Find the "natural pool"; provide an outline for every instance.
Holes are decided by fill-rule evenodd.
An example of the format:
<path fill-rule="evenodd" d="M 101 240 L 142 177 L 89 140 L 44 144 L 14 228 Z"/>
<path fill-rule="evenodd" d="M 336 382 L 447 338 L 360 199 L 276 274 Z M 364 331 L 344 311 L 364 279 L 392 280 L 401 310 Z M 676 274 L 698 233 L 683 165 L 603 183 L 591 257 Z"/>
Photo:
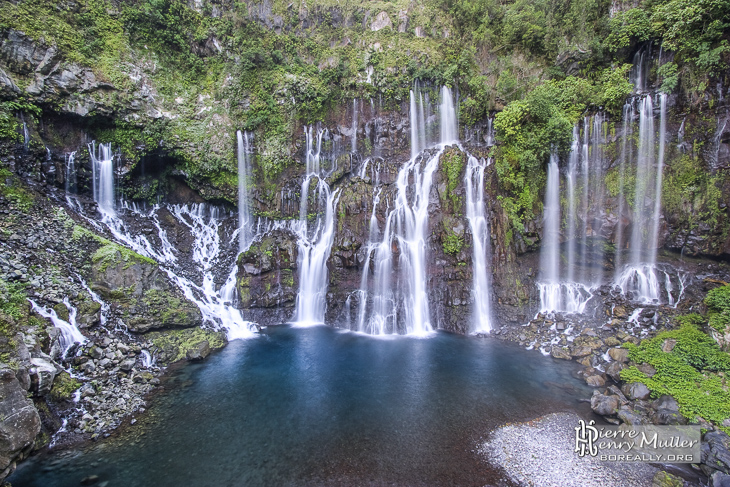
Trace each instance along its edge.
<path fill-rule="evenodd" d="M 156 398 L 148 412 L 134 425 L 115 436 L 80 449 L 33 458 L 23 463 L 9 480 L 14 487 L 78 486 L 85 477 L 95 475 L 108 486 L 141 486 L 440 485 L 477 486 L 500 483 L 502 475 L 476 454 L 476 446 L 491 429 L 507 422 L 528 420 L 554 411 L 576 411 L 587 418 L 591 408 L 577 400 L 590 397 L 591 390 L 573 376 L 577 366 L 573 362 L 561 361 L 501 341 L 437 333 L 427 338 L 402 337 L 379 339 L 321 326 L 306 328 L 282 326 L 265 329 L 260 336 L 247 340 L 237 340 L 202 363 L 188 365 L 174 372 L 167 384 L 167 391 Z"/>

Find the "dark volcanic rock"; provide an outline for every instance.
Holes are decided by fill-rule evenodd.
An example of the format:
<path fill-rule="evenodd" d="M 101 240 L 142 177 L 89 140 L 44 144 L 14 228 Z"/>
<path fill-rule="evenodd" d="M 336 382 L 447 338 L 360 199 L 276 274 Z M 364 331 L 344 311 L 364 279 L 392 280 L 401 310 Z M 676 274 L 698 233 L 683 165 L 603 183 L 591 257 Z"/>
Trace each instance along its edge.
<path fill-rule="evenodd" d="M 0 372 L 0 416 L 3 420 L 0 424 L 0 478 L 7 476 L 15 467 L 15 463 L 26 455 L 32 447 L 36 436 L 40 431 L 41 425 L 38 413 L 18 381 L 13 370 L 3 368 Z"/>
<path fill-rule="evenodd" d="M 194 345 L 187 351 L 186 356 L 187 360 L 192 361 L 196 361 L 205 359 L 210 353 L 210 347 L 208 341 L 204 340 Z"/>

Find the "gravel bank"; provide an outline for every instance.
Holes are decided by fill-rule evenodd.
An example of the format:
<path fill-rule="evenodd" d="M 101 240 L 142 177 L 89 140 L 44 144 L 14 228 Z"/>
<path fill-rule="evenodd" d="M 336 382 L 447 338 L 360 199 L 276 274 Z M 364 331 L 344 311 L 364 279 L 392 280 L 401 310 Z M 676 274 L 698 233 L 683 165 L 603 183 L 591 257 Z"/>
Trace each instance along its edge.
<path fill-rule="evenodd" d="M 580 418 L 575 413 L 554 413 L 526 423 L 504 426 L 494 431 L 479 450 L 487 461 L 504 469 L 511 481 L 525 486 L 598 487 L 610 486 L 617 487 L 631 487 L 650 486 L 657 469 L 645 463 L 629 463 L 603 462 L 587 457 L 580 458 L 574 451 L 574 432 Z"/>

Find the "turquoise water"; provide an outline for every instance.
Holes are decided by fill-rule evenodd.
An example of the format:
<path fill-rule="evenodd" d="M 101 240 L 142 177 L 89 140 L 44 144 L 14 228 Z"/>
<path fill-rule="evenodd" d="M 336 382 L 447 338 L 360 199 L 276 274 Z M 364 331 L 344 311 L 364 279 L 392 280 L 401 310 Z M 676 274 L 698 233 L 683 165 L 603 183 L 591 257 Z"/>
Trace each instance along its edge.
<path fill-rule="evenodd" d="M 522 421 L 555 411 L 577 411 L 586 417 L 590 410 L 577 400 L 590 397 L 590 390 L 573 376 L 576 364 L 557 360 L 493 339 L 483 339 L 439 333 L 427 338 L 376 339 L 327 327 L 299 328 L 283 326 L 269 328 L 256 338 L 234 341 L 202 363 L 188 365 L 174 372 L 166 386 L 168 390 L 155 399 L 149 411 L 132 426 L 106 440 L 79 449 L 37 457 L 23 463 L 10 479 L 14 487 L 39 486 L 79 486 L 82 479 L 95 474 L 107 487 L 158 486 L 429 485 L 481 486 L 488 484 L 504 484 L 501 474 L 473 452 L 489 430 L 506 422 Z"/>

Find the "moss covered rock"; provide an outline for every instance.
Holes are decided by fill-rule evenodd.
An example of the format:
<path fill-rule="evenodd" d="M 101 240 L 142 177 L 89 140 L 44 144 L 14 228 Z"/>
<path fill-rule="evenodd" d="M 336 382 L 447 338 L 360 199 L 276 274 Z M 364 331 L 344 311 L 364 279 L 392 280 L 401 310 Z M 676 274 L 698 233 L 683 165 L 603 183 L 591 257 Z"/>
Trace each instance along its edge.
<path fill-rule="evenodd" d="M 113 243 L 109 243 L 100 247 L 92 256 L 91 277 L 91 287 L 106 300 L 116 306 L 131 331 L 142 332 L 157 328 L 190 327 L 201 325 L 202 317 L 199 309 L 185 298 L 180 290 L 170 283 L 168 276 L 161 270 L 155 261 Z"/>
<path fill-rule="evenodd" d="M 155 348 L 154 353 L 160 363 L 169 364 L 187 358 L 189 353 L 192 359 L 201 359 L 208 355 L 209 351 L 223 348 L 227 343 L 226 332 L 199 328 L 191 328 L 180 330 L 171 330 L 150 332 L 147 336 L 152 342 Z"/>

